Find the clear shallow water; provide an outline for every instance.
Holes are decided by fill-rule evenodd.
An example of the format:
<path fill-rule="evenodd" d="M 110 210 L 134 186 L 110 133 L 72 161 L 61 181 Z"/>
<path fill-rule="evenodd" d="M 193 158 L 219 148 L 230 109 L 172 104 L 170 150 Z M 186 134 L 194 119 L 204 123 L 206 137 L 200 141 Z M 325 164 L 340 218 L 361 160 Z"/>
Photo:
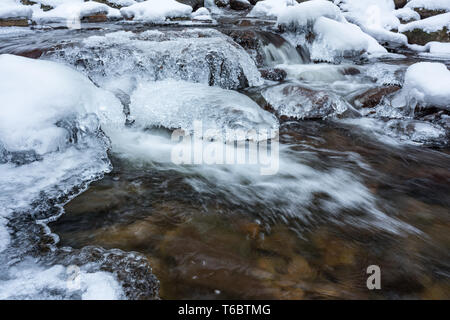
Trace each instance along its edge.
<path fill-rule="evenodd" d="M 420 130 L 407 125 L 413 120 L 403 113 L 394 116 L 391 109 L 374 108 L 365 119 L 345 112 L 342 121 L 333 116 L 329 120 L 282 121 L 280 129 L 280 173 L 274 176 L 262 177 L 252 168 L 209 166 L 176 166 L 168 161 L 169 133 L 165 131 L 132 130 L 106 131 L 112 142 L 109 154 L 113 169 L 73 199 L 65 196 L 48 204 L 43 196 L 44 209 L 32 213 L 40 218 L 60 215 L 53 203 L 65 203 L 63 216 L 48 225 L 56 236 L 50 237 L 25 218 L 10 219 L 9 225 L 27 235 L 25 242 L 19 233 L 12 243 L 20 248 L 36 242 L 38 248 L 14 254 L 20 259 L 31 251 L 39 257 L 49 250 L 69 250 L 69 261 L 82 264 L 90 260 L 76 250 L 90 246 L 138 252 L 148 259 L 161 285 L 160 298 L 265 298 L 269 299 L 340 298 L 450 298 L 449 221 L 449 174 L 448 129 L 440 123 L 444 136 L 430 129 Z M 28 38 L 25 31 L 1 35 L 0 52 L 56 60 L 74 66 L 101 86 L 119 95 L 127 113 L 127 97 L 141 81 L 153 80 L 154 61 L 149 59 L 141 66 L 138 60 L 146 58 L 158 45 L 124 39 L 112 46 L 115 53 L 83 47 L 82 40 L 92 36 L 99 36 L 125 29 L 139 33 L 149 28 L 114 25 L 91 25 L 89 29 L 78 31 L 59 30 L 34 32 Z M 290 61 L 291 46 L 274 47 L 268 49 L 279 53 L 288 77 L 283 85 L 301 85 L 311 89 L 329 91 L 348 102 L 361 91 L 386 84 L 400 84 L 406 67 L 422 58 L 408 54 L 400 58 L 391 57 L 365 63 L 346 61 L 339 65 L 299 65 L 299 56 Z M 183 68 L 169 68 L 173 60 L 159 61 L 167 72 L 162 76 L 211 84 L 207 66 L 196 61 L 205 54 L 193 41 L 193 49 L 186 49 L 175 58 L 183 61 Z M 367 291 L 365 269 L 372 264 L 381 266 L 383 291 Z M 239 90 L 265 108 L 264 91 L 277 87 L 278 83 L 266 81 L 262 86 Z M 238 66 L 231 64 L 231 73 L 219 73 L 217 85 L 227 88 L 240 87 Z M 129 273 L 126 284 L 151 282 L 144 273 Z M 240 30 L 232 16 L 220 21 L 220 29 Z M 94 270 L 124 271 L 125 259 Z M 259 84 L 252 67 L 246 59 L 243 73 Z M 135 64 L 123 65 L 122 59 L 137 50 Z M 175 35 L 175 42 L 180 28 L 150 28 Z M 64 270 L 52 270 L 52 276 L 64 282 Z M 43 284 L 42 291 L 53 289 L 64 291 L 60 286 Z M 58 256 L 45 262 L 49 267 L 62 259 Z M 16 274 L 36 269 L 19 266 Z M 386 122 L 385 116 L 397 119 L 399 124 Z M 73 196 L 84 190 L 75 188 L 68 193 Z M 116 78 L 117 65 L 125 77 Z M 62 294 L 65 299 L 79 296 Z"/>

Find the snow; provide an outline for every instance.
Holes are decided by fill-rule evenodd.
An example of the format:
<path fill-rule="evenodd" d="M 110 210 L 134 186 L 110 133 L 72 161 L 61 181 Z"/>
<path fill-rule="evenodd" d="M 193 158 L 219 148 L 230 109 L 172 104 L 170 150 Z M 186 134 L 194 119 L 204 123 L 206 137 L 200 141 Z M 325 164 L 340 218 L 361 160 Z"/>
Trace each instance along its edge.
<path fill-rule="evenodd" d="M 288 7 L 293 6 L 297 4 L 295 0 L 266 0 L 257 2 L 248 15 L 250 17 L 266 16 L 271 17 L 277 17 Z M 292 7 L 288 9 L 293 9 Z"/>
<path fill-rule="evenodd" d="M 227 130 L 277 130 L 278 122 L 274 116 L 262 109 L 248 97 L 235 91 L 227 90 L 202 84 L 171 80 L 140 84 L 131 97 L 130 113 L 134 120 L 136 125 L 142 128 L 153 127 L 164 127 L 170 129 L 182 129 L 188 132 L 194 132 L 194 121 L 201 121 L 204 130 L 218 130 L 222 133 Z"/>
<path fill-rule="evenodd" d="M 405 7 L 410 8 L 421 8 L 431 10 L 439 10 L 450 11 L 450 1 L 446 0 L 410 0 L 406 5 Z"/>
<path fill-rule="evenodd" d="M 411 31 L 415 29 L 420 29 L 427 33 L 434 32 L 441 30 L 445 27 L 450 31 L 450 12 L 441 14 L 424 19 L 423 20 L 415 21 L 402 25 L 398 27 L 399 32 L 406 32 Z"/>
<path fill-rule="evenodd" d="M 394 99 L 393 101 L 393 105 L 399 107 L 407 105 L 414 109 L 417 103 L 422 107 L 432 106 L 450 110 L 450 72 L 444 64 L 431 62 L 420 62 L 410 66 L 406 71 L 404 84 L 402 89 Z"/>
<path fill-rule="evenodd" d="M 23 4 L 18 3 L 13 0 L 3 0 L 0 4 L 0 19 L 18 19 L 24 18 L 28 19 L 32 16 L 32 11 L 30 7 L 22 5 Z"/>
<path fill-rule="evenodd" d="M 135 4 L 131 6 L 120 9 L 124 18 L 142 21 L 153 22 L 160 22 L 164 21 L 168 18 L 190 17 L 192 10 L 191 6 L 182 4 L 174 0 L 167 0 L 163 1 L 157 0 L 148 0 L 143 2 Z"/>

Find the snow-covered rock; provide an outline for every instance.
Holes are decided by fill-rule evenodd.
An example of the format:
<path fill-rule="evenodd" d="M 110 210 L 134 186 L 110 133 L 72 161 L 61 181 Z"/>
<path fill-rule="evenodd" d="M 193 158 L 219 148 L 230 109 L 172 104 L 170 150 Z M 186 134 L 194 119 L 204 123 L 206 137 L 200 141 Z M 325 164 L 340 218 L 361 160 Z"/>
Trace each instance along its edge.
<path fill-rule="evenodd" d="M 32 11 L 30 7 L 26 6 L 23 5 L 13 0 L 3 0 L 0 4 L 0 19 L 28 19 L 32 16 Z"/>
<path fill-rule="evenodd" d="M 110 11 L 110 7 L 102 3 L 90 1 L 85 3 L 83 0 L 68 0 L 54 7 L 54 9 L 48 11 L 44 11 L 36 7 L 33 12 L 32 20 L 39 24 L 50 23 L 65 23 L 74 24 L 79 21 L 90 16 L 96 16 L 101 15 L 106 16 Z"/>
<path fill-rule="evenodd" d="M 406 71 L 404 84 L 402 89 L 393 100 L 393 105 L 396 107 L 402 107 L 406 106 L 413 109 L 417 106 L 424 107 L 432 106 L 450 110 L 450 72 L 445 65 L 441 63 L 424 62 L 420 62 L 410 66 Z"/>
<path fill-rule="evenodd" d="M 202 84 L 171 80 L 140 84 L 131 97 L 130 114 L 135 121 L 134 125 L 142 128 L 151 127 L 164 127 L 170 129 L 182 129 L 188 132 L 193 133 L 195 121 L 200 121 L 204 130 L 219 130 L 220 135 L 228 130 L 243 130 L 247 132 L 251 130 L 266 130 L 273 131 L 278 129 L 278 122 L 274 116 L 260 108 L 256 103 L 246 96 L 237 92 L 209 86 Z M 207 136 L 208 138 L 215 137 L 217 133 Z M 256 134 L 252 139 L 259 139 Z"/>
<path fill-rule="evenodd" d="M 399 26 L 398 31 L 407 35 L 409 43 L 418 44 L 423 45 L 431 41 L 450 42 L 450 12 L 441 14 L 424 19 L 412 22 Z"/>
<path fill-rule="evenodd" d="M 349 23 L 345 18 L 338 7 L 332 3 L 324 0 L 315 0 L 301 3 L 292 7 L 286 8 L 283 11 L 278 17 L 277 22 L 279 29 L 286 32 L 286 37 L 295 45 L 306 46 L 310 51 L 312 60 L 334 62 L 341 57 L 358 56 L 364 53 L 381 53 L 383 54 L 387 52 L 374 38 L 364 32 L 357 25 Z"/>
<path fill-rule="evenodd" d="M 397 18 L 402 22 L 408 23 L 408 22 L 420 20 L 420 15 L 415 11 L 410 8 L 400 8 L 402 9 L 395 10 L 394 13 Z"/>
<path fill-rule="evenodd" d="M 162 22 L 169 18 L 186 18 L 191 16 L 192 11 L 192 7 L 178 2 L 174 0 L 167 0 L 163 1 L 157 0 L 148 0 L 143 2 L 135 4 L 131 6 L 120 9 L 122 14 L 126 19 L 131 19 L 139 21 L 152 22 Z"/>
<path fill-rule="evenodd" d="M 405 7 L 415 9 L 423 9 L 441 11 L 450 11 L 450 2 L 447 0 L 410 0 L 406 5 Z"/>
<path fill-rule="evenodd" d="M 279 28 L 285 31 L 303 32 L 306 31 L 312 27 L 318 18 L 324 17 L 341 22 L 345 22 L 345 19 L 341 13 L 340 8 L 326 0 L 317 0 L 313 1 L 309 1 L 301 3 L 292 7 L 285 7 L 279 15 L 278 14 L 277 24 Z"/>
<path fill-rule="evenodd" d="M 324 17 L 319 17 L 316 22 L 313 29 L 317 37 L 314 41 L 311 48 L 311 59 L 316 60 L 333 61 L 336 57 L 349 56 L 366 52 L 371 53 L 381 52 L 382 53 L 387 51 L 373 38 L 361 31 L 359 27 L 353 24 L 347 23 L 343 23 Z"/>

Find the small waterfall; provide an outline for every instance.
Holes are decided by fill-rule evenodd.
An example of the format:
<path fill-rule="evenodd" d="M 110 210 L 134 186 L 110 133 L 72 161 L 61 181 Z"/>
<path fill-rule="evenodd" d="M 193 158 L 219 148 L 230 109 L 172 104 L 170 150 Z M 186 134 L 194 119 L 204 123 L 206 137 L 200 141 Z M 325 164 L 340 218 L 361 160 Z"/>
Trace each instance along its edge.
<path fill-rule="evenodd" d="M 309 53 L 301 47 L 296 48 L 287 41 L 280 35 L 268 32 L 258 32 L 262 45 L 263 53 L 266 65 L 271 67 L 282 64 L 292 65 L 293 64 L 303 64 L 310 63 Z"/>

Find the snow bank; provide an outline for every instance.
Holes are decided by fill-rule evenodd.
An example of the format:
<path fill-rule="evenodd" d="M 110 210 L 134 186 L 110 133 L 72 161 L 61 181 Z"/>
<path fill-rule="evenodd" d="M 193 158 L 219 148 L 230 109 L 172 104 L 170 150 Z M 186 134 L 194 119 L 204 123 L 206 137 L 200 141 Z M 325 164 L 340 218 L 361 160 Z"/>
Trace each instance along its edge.
<path fill-rule="evenodd" d="M 162 1 L 158 0 L 148 0 L 143 2 L 135 4 L 131 6 L 121 9 L 121 13 L 125 18 L 130 19 L 151 22 L 160 22 L 164 21 L 168 18 L 173 18 L 190 17 L 192 10 L 191 6 L 182 4 L 174 0 L 166 0 Z"/>
<path fill-rule="evenodd" d="M 23 19 L 23 18 L 27 19 L 31 18 L 32 12 L 31 8 L 27 6 L 25 6 L 13 0 L 3 0 L 0 4 L 0 19 Z"/>
<path fill-rule="evenodd" d="M 402 25 L 398 27 L 399 32 L 406 32 L 411 31 L 415 29 L 420 29 L 427 33 L 434 32 L 441 30 L 445 27 L 450 31 L 450 12 L 448 13 L 441 14 L 424 19 L 423 20 L 415 21 Z"/>
<path fill-rule="evenodd" d="M 394 106 L 401 107 L 407 105 L 414 109 L 417 103 L 422 107 L 432 106 L 439 107 L 450 110 L 450 72 L 445 65 L 441 63 L 424 62 L 420 62 L 410 66 L 407 70 L 405 76 L 405 81 L 402 89 L 393 101 Z"/>
<path fill-rule="evenodd" d="M 421 8 L 429 10 L 441 10 L 450 11 L 450 1 L 446 0 L 410 0 L 406 5 L 405 7 L 410 8 Z"/>
<path fill-rule="evenodd" d="M 130 113 L 134 120 L 136 125 L 142 128 L 153 127 L 164 127 L 170 129 L 182 129 L 191 133 L 194 129 L 194 121 L 201 121 L 204 130 L 210 129 L 219 130 L 220 134 L 227 130 L 277 130 L 278 122 L 274 116 L 260 108 L 256 103 L 246 96 L 237 92 L 201 84 L 192 83 L 183 81 L 165 80 L 166 81 L 151 82 L 139 85 L 131 98 Z"/>
<path fill-rule="evenodd" d="M 257 2 L 253 8 L 248 15 L 250 17 L 266 16 L 271 17 L 277 17 L 288 7 L 296 5 L 298 3 L 294 0 L 265 0 Z M 292 7 L 288 9 L 293 9 Z"/>

